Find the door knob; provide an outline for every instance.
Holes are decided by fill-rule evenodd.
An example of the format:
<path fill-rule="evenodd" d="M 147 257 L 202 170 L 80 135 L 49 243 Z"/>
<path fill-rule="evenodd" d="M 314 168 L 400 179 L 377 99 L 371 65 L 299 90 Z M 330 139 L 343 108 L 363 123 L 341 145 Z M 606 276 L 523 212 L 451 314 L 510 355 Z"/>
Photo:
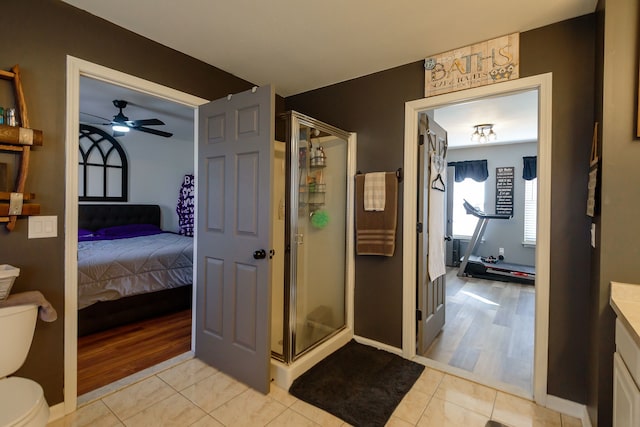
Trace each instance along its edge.
<path fill-rule="evenodd" d="M 450 236 L 445 236 L 444 239 L 446 241 L 451 241 L 452 239 L 452 237 Z"/>
<path fill-rule="evenodd" d="M 254 251 L 253 256 L 254 259 L 265 259 L 266 257 L 266 251 L 263 249 L 258 250 Z"/>

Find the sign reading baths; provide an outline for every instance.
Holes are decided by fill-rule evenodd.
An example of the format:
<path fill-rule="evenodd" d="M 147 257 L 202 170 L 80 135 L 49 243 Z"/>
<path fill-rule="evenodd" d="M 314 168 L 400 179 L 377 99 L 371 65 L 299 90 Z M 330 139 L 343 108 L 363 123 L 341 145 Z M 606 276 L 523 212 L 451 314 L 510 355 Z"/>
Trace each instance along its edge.
<path fill-rule="evenodd" d="M 425 60 L 425 97 L 433 96 L 451 92 L 515 79 L 519 78 L 519 32 L 436 55 Z"/>

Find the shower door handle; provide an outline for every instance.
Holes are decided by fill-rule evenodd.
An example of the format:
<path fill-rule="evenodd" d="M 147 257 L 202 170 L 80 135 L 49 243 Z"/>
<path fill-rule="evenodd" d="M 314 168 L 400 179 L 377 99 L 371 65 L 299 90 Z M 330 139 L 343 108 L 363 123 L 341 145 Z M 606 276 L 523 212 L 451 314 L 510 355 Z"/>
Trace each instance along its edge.
<path fill-rule="evenodd" d="M 254 251 L 253 256 L 254 259 L 265 259 L 266 257 L 266 251 L 263 249 L 258 250 Z"/>

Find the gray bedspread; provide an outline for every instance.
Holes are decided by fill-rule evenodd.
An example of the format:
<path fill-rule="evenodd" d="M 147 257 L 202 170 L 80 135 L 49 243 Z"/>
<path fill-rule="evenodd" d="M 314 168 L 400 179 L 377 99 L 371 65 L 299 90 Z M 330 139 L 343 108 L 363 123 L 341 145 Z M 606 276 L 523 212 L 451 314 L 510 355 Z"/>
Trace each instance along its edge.
<path fill-rule="evenodd" d="M 170 233 L 163 233 L 155 235 L 114 240 L 78 242 L 78 310 L 100 301 L 114 300 L 123 297 L 193 284 L 193 238 Z"/>

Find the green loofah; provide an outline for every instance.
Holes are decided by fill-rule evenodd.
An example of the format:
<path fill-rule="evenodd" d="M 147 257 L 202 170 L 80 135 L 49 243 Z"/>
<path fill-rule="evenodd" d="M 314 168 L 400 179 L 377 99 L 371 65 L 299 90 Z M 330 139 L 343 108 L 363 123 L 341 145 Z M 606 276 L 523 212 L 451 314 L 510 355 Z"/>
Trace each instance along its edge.
<path fill-rule="evenodd" d="M 327 226 L 329 222 L 329 216 L 327 211 L 325 210 L 318 210 L 311 215 L 311 225 L 316 228 L 321 229 Z"/>

